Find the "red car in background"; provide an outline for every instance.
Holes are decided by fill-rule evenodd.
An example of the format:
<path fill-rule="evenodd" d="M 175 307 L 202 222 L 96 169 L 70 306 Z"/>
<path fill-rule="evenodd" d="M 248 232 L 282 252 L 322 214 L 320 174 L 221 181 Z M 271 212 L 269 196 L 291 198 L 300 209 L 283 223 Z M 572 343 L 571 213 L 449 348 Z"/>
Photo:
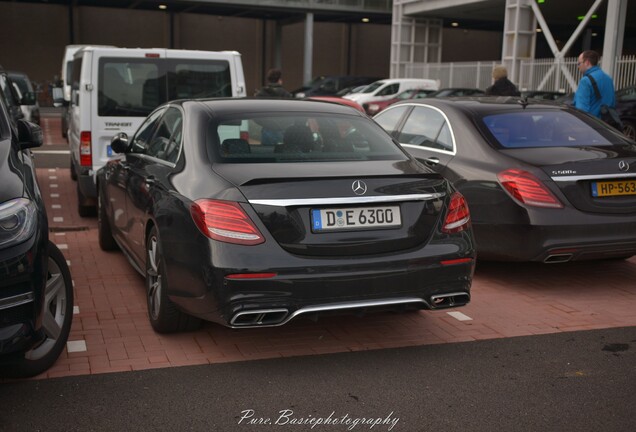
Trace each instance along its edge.
<path fill-rule="evenodd" d="M 352 107 L 361 112 L 365 114 L 365 111 L 361 105 L 354 101 L 334 96 L 312 96 L 305 99 L 340 104 Z"/>

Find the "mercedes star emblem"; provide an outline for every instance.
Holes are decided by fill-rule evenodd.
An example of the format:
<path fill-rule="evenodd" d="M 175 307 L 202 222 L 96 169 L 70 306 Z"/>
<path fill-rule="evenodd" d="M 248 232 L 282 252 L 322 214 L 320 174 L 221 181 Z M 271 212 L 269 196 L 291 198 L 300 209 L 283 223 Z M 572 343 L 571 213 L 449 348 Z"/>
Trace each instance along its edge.
<path fill-rule="evenodd" d="M 630 167 L 628 162 L 627 162 L 623 160 L 619 162 L 618 166 L 620 171 L 628 171 Z"/>
<path fill-rule="evenodd" d="M 367 190 L 367 186 L 364 182 L 360 180 L 357 180 L 353 182 L 352 187 L 353 192 L 357 195 L 363 195 L 365 194 Z"/>

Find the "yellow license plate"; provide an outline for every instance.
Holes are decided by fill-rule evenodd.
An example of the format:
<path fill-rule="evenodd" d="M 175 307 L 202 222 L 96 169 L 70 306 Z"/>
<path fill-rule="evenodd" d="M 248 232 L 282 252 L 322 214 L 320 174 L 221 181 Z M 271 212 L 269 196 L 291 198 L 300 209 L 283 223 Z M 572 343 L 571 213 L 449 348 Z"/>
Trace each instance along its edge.
<path fill-rule="evenodd" d="M 636 180 L 628 180 L 624 181 L 614 181 L 592 182 L 592 196 L 597 197 L 632 195 L 636 195 Z"/>

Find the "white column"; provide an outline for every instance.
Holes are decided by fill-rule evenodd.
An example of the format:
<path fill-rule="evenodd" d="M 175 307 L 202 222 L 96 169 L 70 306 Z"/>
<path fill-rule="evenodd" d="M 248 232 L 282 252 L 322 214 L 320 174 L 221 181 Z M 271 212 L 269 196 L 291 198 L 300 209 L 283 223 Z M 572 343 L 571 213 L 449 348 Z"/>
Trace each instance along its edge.
<path fill-rule="evenodd" d="M 613 78 L 615 78 L 616 68 L 616 58 L 622 55 L 622 46 L 623 44 L 627 5 L 627 0 L 608 0 L 603 49 L 602 56 L 602 69 Z"/>

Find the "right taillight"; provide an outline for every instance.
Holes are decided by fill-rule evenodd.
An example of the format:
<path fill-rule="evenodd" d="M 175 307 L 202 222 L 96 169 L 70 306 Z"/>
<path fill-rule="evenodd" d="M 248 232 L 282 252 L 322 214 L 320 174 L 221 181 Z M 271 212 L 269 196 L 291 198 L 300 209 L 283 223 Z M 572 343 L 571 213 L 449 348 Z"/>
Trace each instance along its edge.
<path fill-rule="evenodd" d="M 230 243 L 248 245 L 255 245 L 263 243 L 265 240 L 261 233 L 238 203 L 234 202 L 216 200 L 202 199 L 194 202 L 191 207 L 191 214 L 194 221 L 201 232 L 208 237 L 220 241 Z"/>
<path fill-rule="evenodd" d="M 459 192 L 455 192 L 451 197 L 445 221 L 443 226 L 442 231 L 446 233 L 456 233 L 468 229 L 470 226 L 470 213 L 465 198 Z"/>
<path fill-rule="evenodd" d="M 550 208 L 563 208 L 562 204 L 542 182 L 535 176 L 527 171 L 516 169 L 509 169 L 498 174 L 497 177 L 504 188 L 516 199 L 524 204 L 532 206 Z"/>
<path fill-rule="evenodd" d="M 80 158 L 80 166 L 92 167 L 92 158 L 91 135 L 91 131 L 82 131 L 80 135 L 80 144 L 79 148 Z"/>

